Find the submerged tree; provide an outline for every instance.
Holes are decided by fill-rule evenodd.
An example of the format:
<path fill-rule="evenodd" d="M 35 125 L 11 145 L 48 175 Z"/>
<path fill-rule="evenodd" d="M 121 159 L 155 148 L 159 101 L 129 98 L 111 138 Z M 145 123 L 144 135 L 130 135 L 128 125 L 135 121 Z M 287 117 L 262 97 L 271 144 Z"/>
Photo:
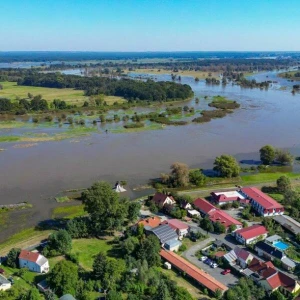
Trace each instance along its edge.
<path fill-rule="evenodd" d="M 216 158 L 214 164 L 215 165 L 213 169 L 218 172 L 221 177 L 231 178 L 232 177 L 236 177 L 239 175 L 240 169 L 238 163 L 234 157 L 229 155 L 220 155 L 222 156 Z"/>
<path fill-rule="evenodd" d="M 267 165 L 271 164 L 274 160 L 276 155 L 275 148 L 273 146 L 269 145 L 266 145 L 260 149 L 260 158 L 263 164 Z"/>

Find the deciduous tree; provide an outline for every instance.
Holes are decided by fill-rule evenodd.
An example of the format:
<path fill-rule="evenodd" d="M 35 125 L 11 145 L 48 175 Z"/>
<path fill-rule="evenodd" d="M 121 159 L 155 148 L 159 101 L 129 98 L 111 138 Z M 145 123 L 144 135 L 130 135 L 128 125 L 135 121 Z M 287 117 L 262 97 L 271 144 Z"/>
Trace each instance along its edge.
<path fill-rule="evenodd" d="M 120 199 L 118 194 L 112 189 L 110 184 L 106 182 L 96 182 L 92 186 L 82 193 L 82 198 L 84 206 L 85 211 L 89 213 L 93 230 L 95 233 L 104 230 L 112 230 L 120 228 L 123 224 L 128 213 L 128 202 L 123 199 Z"/>
<path fill-rule="evenodd" d="M 52 289 L 55 289 L 55 293 L 59 296 L 61 296 L 65 294 L 70 294 L 75 295 L 78 281 L 78 269 L 76 265 L 69 261 L 63 260 L 56 264 L 50 273 L 47 279 L 47 280 L 49 284 Z"/>
<path fill-rule="evenodd" d="M 214 164 L 214 170 L 218 172 L 221 177 L 231 178 L 232 177 L 236 177 L 239 175 L 240 169 L 238 163 L 235 158 L 229 155 L 220 155 L 222 156 L 216 158 Z"/>
<path fill-rule="evenodd" d="M 19 264 L 18 261 L 18 257 L 21 251 L 21 249 L 17 248 L 12 248 L 9 252 L 7 256 L 6 265 L 12 268 L 17 268 Z"/>
<path fill-rule="evenodd" d="M 291 190 L 292 186 L 291 188 L 291 182 L 289 178 L 290 177 L 288 177 L 284 175 L 284 176 L 279 177 L 276 182 L 277 184 L 277 188 L 280 193 L 285 193 Z"/>
<path fill-rule="evenodd" d="M 273 146 L 269 145 L 266 145 L 260 149 L 260 158 L 263 164 L 267 165 L 271 164 L 274 160 L 276 155 L 275 148 Z"/>

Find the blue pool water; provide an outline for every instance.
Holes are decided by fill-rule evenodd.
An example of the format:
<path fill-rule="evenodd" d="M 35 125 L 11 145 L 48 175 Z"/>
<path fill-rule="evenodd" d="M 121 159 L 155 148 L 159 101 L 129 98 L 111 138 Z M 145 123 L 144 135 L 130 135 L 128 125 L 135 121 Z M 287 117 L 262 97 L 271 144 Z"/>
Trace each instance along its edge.
<path fill-rule="evenodd" d="M 281 241 L 279 241 L 273 244 L 274 246 L 275 247 L 283 251 L 287 249 L 288 247 L 289 249 L 289 246 L 283 242 Z"/>

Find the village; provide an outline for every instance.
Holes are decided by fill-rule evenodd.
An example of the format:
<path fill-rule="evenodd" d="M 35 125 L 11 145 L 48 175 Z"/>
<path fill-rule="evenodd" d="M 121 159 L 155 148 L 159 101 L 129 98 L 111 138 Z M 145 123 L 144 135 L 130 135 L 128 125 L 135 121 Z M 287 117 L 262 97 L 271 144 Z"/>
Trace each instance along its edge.
<path fill-rule="evenodd" d="M 242 278 L 246 278 L 264 290 L 269 297 L 278 293 L 285 299 L 299 299 L 300 285 L 298 278 L 300 261 L 289 249 L 300 247 L 298 243 L 300 230 L 300 223 L 285 214 L 285 207 L 256 187 L 236 187 L 236 189 L 211 192 L 210 197 L 193 199 L 189 201 L 182 197 L 166 192 L 158 192 L 144 200 L 139 200 L 140 209 L 136 216 L 140 218 L 137 222 L 127 228 L 129 235 L 140 235 L 141 230 L 145 239 L 156 237 L 160 246 L 159 255 L 161 259 L 161 267 L 167 272 L 172 270 L 207 297 L 220 299 L 225 292 L 225 299 L 230 299 L 228 292 L 236 286 Z M 41 281 L 35 283 L 38 290 L 47 295 L 51 289 L 47 280 L 47 273 L 51 272 L 49 260 L 43 255 L 44 251 L 22 249 L 16 256 L 16 265 L 20 270 L 24 269 L 33 273 L 46 274 Z M 9 254 L 1 258 L 0 273 L 0 291 L 9 291 L 15 284 L 14 278 L 16 273 L 7 277 L 10 273 L 6 267 Z M 179 218 L 169 215 L 175 207 L 185 212 Z M 119 194 L 126 190 L 118 183 L 112 193 Z M 58 298 L 65 300 L 78 299 L 68 293 Z M 98 295 L 103 295 L 103 299 L 111 299 L 107 296 L 107 292 L 100 289 Z M 43 249 L 50 241 L 44 241 L 36 249 Z M 245 210 L 251 211 L 251 218 L 245 219 Z M 207 299 L 198 297 L 197 299 Z"/>

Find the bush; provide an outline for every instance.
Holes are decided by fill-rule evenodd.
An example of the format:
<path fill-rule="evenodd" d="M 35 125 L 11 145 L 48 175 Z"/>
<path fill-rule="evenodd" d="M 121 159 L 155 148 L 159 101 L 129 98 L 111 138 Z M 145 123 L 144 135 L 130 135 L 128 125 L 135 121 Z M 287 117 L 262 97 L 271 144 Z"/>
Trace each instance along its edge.
<path fill-rule="evenodd" d="M 183 252 L 183 251 L 187 250 L 187 246 L 184 244 L 183 244 L 179 247 L 179 251 Z"/>
<path fill-rule="evenodd" d="M 137 128 L 141 128 L 144 127 L 144 123 L 140 122 L 136 122 L 138 123 L 132 123 L 124 125 L 123 127 L 127 129 Z"/>

